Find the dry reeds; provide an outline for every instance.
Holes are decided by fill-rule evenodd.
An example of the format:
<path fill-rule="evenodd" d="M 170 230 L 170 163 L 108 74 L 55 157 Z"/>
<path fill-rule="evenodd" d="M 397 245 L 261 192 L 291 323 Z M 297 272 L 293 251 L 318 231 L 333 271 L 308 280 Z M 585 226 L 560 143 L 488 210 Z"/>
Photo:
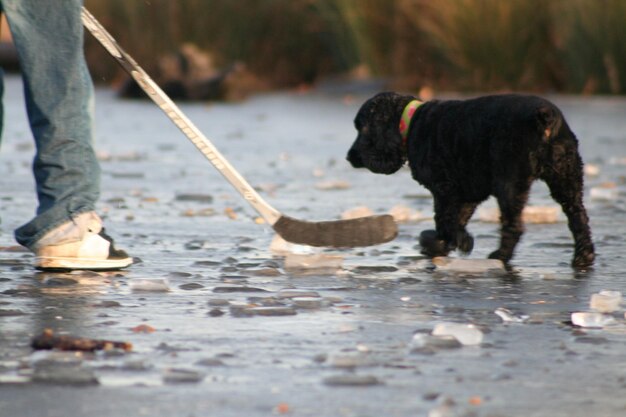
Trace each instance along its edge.
<path fill-rule="evenodd" d="M 391 79 L 396 86 L 407 89 L 429 86 L 439 89 L 484 91 L 493 90 L 555 91 L 623 94 L 626 89 L 626 2 L 619 0 L 554 0 L 543 2 L 528 0 L 260 0 L 160 0 L 132 1 L 122 0 L 87 0 L 86 4 L 129 52 L 149 70 L 161 55 L 175 51 L 181 44 L 190 42 L 209 52 L 220 65 L 227 65 L 236 61 L 245 63 L 248 69 L 278 88 L 313 82 L 322 77 L 348 71 L 360 65 L 367 67 L 371 74 Z M 88 41 L 88 55 L 95 79 L 112 80 L 117 71 L 113 63 L 103 59 L 94 42 Z"/>

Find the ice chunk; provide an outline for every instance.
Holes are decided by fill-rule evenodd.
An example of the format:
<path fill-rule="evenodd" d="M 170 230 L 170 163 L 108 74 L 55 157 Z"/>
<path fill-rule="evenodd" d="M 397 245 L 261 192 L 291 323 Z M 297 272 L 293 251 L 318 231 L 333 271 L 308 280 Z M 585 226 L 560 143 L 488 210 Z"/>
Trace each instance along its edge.
<path fill-rule="evenodd" d="M 617 199 L 619 195 L 619 191 L 615 183 L 610 182 L 606 183 L 600 185 L 596 187 L 591 188 L 590 195 L 591 199 L 596 200 L 613 200 Z"/>
<path fill-rule="evenodd" d="M 394 220 L 399 223 L 415 222 L 427 219 L 420 212 L 407 206 L 401 205 L 396 205 L 389 210 L 389 214 L 393 216 Z"/>
<path fill-rule="evenodd" d="M 129 286 L 132 291 L 141 292 L 166 292 L 170 291 L 169 280 L 166 278 L 134 278 L 129 281 Z"/>
<path fill-rule="evenodd" d="M 306 274 L 307 273 L 333 273 L 342 268 L 343 260 L 343 256 L 338 255 L 318 254 L 309 255 L 289 254 L 285 258 L 284 267 L 287 272 Z"/>
<path fill-rule="evenodd" d="M 462 345 L 479 345 L 483 339 L 483 333 L 477 327 L 472 324 L 466 324 L 447 322 L 439 323 L 433 328 L 432 334 L 436 336 L 452 336 L 458 340 Z"/>
<path fill-rule="evenodd" d="M 600 168 L 598 165 L 590 164 L 586 163 L 584 167 L 584 171 L 585 175 L 590 176 L 598 176 L 600 172 Z"/>
<path fill-rule="evenodd" d="M 292 253 L 301 254 L 307 254 L 314 253 L 315 249 L 311 246 L 295 244 L 287 241 L 283 239 L 280 235 L 276 234 L 273 239 L 270 245 L 270 250 L 274 255 L 281 256 L 285 256 Z"/>
<path fill-rule="evenodd" d="M 604 290 L 592 295 L 590 301 L 590 309 L 603 313 L 608 313 L 613 312 L 619 310 L 620 306 L 622 302 L 622 296 L 621 292 L 617 291 L 612 291 Z"/>
<path fill-rule="evenodd" d="M 480 275 L 493 272 L 502 273 L 506 271 L 503 264 L 500 260 L 492 259 L 465 259 L 445 257 L 436 257 L 432 259 L 433 266 L 435 266 L 437 271 L 442 271 L 463 274 L 475 275 L 478 274 Z"/>
<path fill-rule="evenodd" d="M 430 350 L 453 349 L 462 347 L 462 343 L 453 336 L 447 335 L 435 335 L 420 333 L 416 333 L 409 344 L 410 352 L 421 352 L 426 350 Z"/>
<path fill-rule="evenodd" d="M 601 328 L 610 325 L 615 324 L 616 320 L 611 316 L 606 314 L 595 312 L 576 312 L 571 314 L 571 320 L 574 325 L 582 327 L 593 328 Z"/>
<path fill-rule="evenodd" d="M 323 299 L 320 297 L 296 297 L 291 299 L 294 307 L 305 309 L 317 309 L 322 307 L 323 303 Z"/>
<path fill-rule="evenodd" d="M 341 216 L 342 219 L 345 220 L 363 217 L 374 215 L 374 212 L 369 208 L 365 206 L 360 206 L 344 211 Z"/>
<path fill-rule="evenodd" d="M 558 222 L 560 219 L 561 208 L 558 206 L 527 206 L 523 210 L 522 217 L 523 222 L 527 224 L 549 224 Z M 490 223 L 500 223 L 500 212 L 498 207 L 493 207 L 491 208 L 481 208 L 478 213 L 479 219 L 480 221 Z"/>
<path fill-rule="evenodd" d="M 505 308 L 498 308 L 493 312 L 497 315 L 505 322 L 514 323 L 521 323 L 525 322 L 529 319 L 528 315 L 515 314 L 512 311 Z"/>
<path fill-rule="evenodd" d="M 337 180 L 328 180 L 330 181 L 326 181 L 318 182 L 315 186 L 316 188 L 320 190 L 342 190 L 349 189 L 351 185 L 347 181 Z"/>

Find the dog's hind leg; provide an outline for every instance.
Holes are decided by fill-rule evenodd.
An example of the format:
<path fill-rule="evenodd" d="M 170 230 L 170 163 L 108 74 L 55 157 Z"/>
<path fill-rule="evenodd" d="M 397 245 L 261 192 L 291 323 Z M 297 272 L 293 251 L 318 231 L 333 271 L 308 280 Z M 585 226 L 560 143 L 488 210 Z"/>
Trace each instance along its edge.
<path fill-rule="evenodd" d="M 503 182 L 497 189 L 495 195 L 497 199 L 501 214 L 501 236 L 500 245 L 498 249 L 489 255 L 489 259 L 498 259 L 507 264 L 513 256 L 514 251 L 524 231 L 524 227 L 522 219 L 522 211 L 527 202 L 530 189 L 530 183 L 520 183 L 513 185 Z"/>
<path fill-rule="evenodd" d="M 568 220 L 568 225 L 575 241 L 575 248 L 572 266 L 576 268 L 586 268 L 593 264 L 595 257 L 595 251 L 592 241 L 587 212 L 583 204 L 583 165 L 580 156 L 576 150 L 576 145 L 567 142 L 565 146 L 560 146 L 553 149 L 553 166 L 544 172 L 542 178 L 547 184 L 554 200 L 560 204 Z"/>
<path fill-rule="evenodd" d="M 461 206 L 459 217 L 459 229 L 457 233 L 457 244 L 458 250 L 465 254 L 468 254 L 472 252 L 474 244 L 474 240 L 472 235 L 467 232 L 466 227 L 467 224 L 474 213 L 478 204 L 479 203 L 466 203 Z"/>

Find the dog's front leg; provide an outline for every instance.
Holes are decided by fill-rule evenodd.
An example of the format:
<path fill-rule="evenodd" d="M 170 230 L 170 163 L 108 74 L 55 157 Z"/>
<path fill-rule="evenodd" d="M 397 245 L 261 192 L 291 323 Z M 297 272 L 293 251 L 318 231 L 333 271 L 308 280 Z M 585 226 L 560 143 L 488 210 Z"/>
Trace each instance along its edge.
<path fill-rule="evenodd" d="M 446 256 L 449 252 L 458 248 L 467 253 L 471 251 L 473 247 L 473 238 L 466 231 L 464 227 L 474 210 L 448 197 L 438 195 L 434 195 L 434 200 L 435 220 L 436 230 L 426 230 L 421 233 L 420 238 L 421 253 L 430 257 L 441 256 Z"/>

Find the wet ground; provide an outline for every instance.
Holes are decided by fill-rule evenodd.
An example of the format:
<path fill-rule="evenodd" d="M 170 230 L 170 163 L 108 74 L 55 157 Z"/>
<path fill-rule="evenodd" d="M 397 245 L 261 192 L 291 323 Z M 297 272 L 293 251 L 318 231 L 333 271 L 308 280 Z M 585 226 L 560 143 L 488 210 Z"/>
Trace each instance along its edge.
<path fill-rule="evenodd" d="M 12 230 L 29 219 L 35 208 L 30 162 L 34 150 L 23 112 L 20 79 L 9 76 L 5 93 L 6 123 L 0 166 L 2 231 L 0 239 L 0 417 L 51 416 L 382 416 L 621 416 L 626 414 L 626 323 L 623 306 L 608 314 L 615 322 L 603 328 L 581 328 L 570 325 L 571 313 L 590 311 L 590 295 L 606 290 L 625 292 L 626 98 L 551 97 L 562 109 L 580 139 L 583 157 L 588 164 L 586 200 L 598 253 L 595 270 L 577 274 L 569 267 L 572 251 L 570 234 L 561 216 L 556 224 L 529 224 L 514 260 L 514 274 L 484 272 L 472 275 L 434 270 L 420 257 L 416 239 L 420 231 L 432 227 L 432 202 L 427 192 L 411 180 L 408 169 L 389 177 L 352 169 L 343 158 L 354 137 L 351 120 L 367 94 L 346 95 L 336 87 L 305 94 L 270 94 L 234 104 L 184 104 L 182 109 L 276 209 L 300 220 L 334 220 L 344 212 L 363 205 L 380 214 L 397 205 L 419 213 L 412 222 L 401 223 L 399 238 L 381 246 L 344 250 L 311 251 L 296 246 L 297 261 L 308 255 L 339 267 L 294 269 L 271 247 L 273 230 L 256 222 L 257 216 L 151 102 L 118 101 L 110 91 L 97 92 L 98 150 L 103 170 L 102 212 L 108 230 L 139 262 L 123 273 L 40 274 L 31 267 L 31 255 L 13 246 Z M 32 351 L 30 341 L 47 327 L 59 334 L 131 342 L 133 351 L 84 354 Z M 441 322 L 472 323 L 483 341 L 470 345 L 428 335 Z M 498 244 L 498 225 L 477 219 L 468 227 L 477 239 L 472 259 L 482 259 Z M 553 205 L 543 184 L 535 184 L 530 203 L 537 206 Z M 494 311 L 507 308 L 519 322 L 505 321 Z"/>

